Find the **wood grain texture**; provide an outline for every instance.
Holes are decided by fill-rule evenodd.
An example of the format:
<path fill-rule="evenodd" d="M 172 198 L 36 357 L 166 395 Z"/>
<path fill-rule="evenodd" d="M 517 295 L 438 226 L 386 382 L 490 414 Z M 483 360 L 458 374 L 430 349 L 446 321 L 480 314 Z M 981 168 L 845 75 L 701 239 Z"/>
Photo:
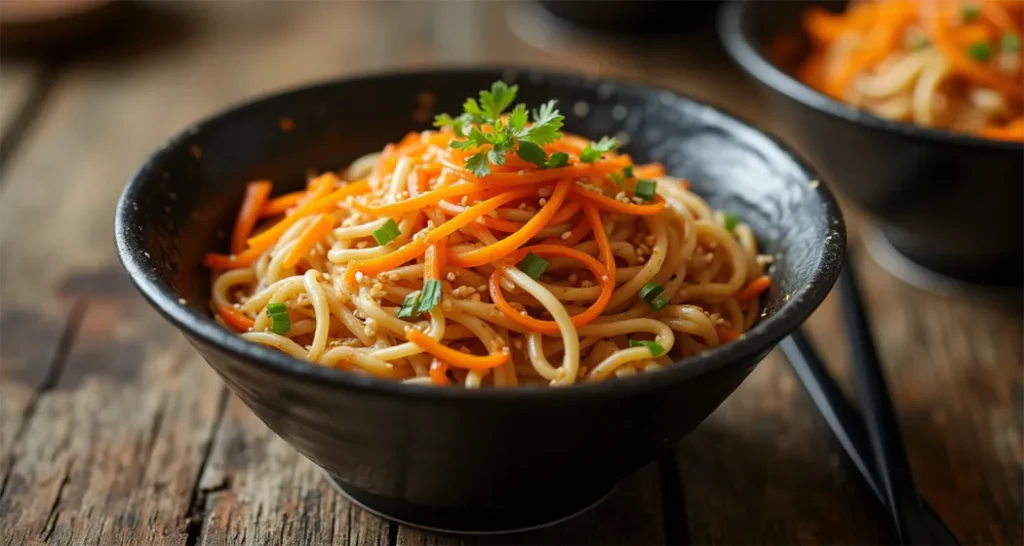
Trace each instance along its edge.
<path fill-rule="evenodd" d="M 681 444 L 676 462 L 681 488 L 654 465 L 628 480 L 606 503 L 579 518 L 550 529 L 505 537 L 465 537 L 428 533 L 382 521 L 335 494 L 316 468 L 278 438 L 232 396 L 179 336 L 140 300 L 120 275 L 109 240 L 114 202 L 134 167 L 171 134 L 231 103 L 296 85 L 359 72 L 473 63 L 527 65 L 643 80 L 704 99 L 768 127 L 782 126 L 765 113 L 752 85 L 728 63 L 709 26 L 670 38 L 614 43 L 602 36 L 568 30 L 521 2 L 211 2 L 147 4 L 134 29 L 105 46 L 67 62 L 3 170 L 0 211 L 0 544 L 44 543 L 207 544 L 292 544 L 667 543 L 867 543 L 890 540 L 880 515 L 781 357 L 772 354 L 724 405 Z M 904 285 L 860 255 L 861 278 L 919 487 L 964 543 L 1022 544 L 1024 472 L 1024 346 L 1020 313 L 926 294 Z M 835 298 L 831 296 L 807 326 L 830 367 L 848 388 L 845 347 Z M 0 74 L 0 131 L 25 110 L 18 94 L 35 72 L 5 63 Z M 851 239 L 860 241 L 860 224 L 855 219 Z"/>

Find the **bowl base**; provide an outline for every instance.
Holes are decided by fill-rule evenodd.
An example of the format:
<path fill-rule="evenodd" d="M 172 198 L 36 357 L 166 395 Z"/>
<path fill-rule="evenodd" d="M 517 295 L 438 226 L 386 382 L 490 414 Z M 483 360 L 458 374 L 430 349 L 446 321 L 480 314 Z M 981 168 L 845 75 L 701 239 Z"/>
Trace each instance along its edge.
<path fill-rule="evenodd" d="M 618 487 L 617 483 L 608 488 L 599 490 L 596 495 L 573 499 L 546 509 L 497 514 L 490 512 L 485 514 L 473 509 L 447 509 L 422 505 L 371 493 L 346 483 L 329 472 L 324 471 L 325 478 L 341 495 L 362 508 L 376 515 L 397 523 L 429 531 L 454 534 L 481 535 L 506 534 L 527 531 L 552 526 L 575 517 L 595 507 L 605 501 Z"/>
<path fill-rule="evenodd" d="M 889 241 L 881 230 L 871 227 L 865 238 L 865 246 L 871 256 L 883 269 L 906 283 L 928 292 L 961 297 L 979 297 L 986 300 L 999 301 L 1013 301 L 1019 304 L 1021 296 L 1024 295 L 1024 287 L 1019 285 L 987 284 L 961 279 L 938 272 L 918 263 L 905 255 Z"/>

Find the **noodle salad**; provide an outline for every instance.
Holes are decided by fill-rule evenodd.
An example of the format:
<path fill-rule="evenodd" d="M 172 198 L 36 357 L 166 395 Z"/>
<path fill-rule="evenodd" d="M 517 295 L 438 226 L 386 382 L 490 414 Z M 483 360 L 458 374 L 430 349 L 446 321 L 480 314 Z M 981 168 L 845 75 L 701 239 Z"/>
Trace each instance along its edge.
<path fill-rule="evenodd" d="M 862 0 L 853 2 L 844 13 L 832 13 L 819 8 L 811 8 L 804 14 L 803 27 L 812 44 L 812 52 L 797 69 L 797 78 L 828 95 L 886 118 L 999 140 L 1024 141 L 1024 67 L 1021 39 L 1024 4 L 1021 0 Z"/>
<path fill-rule="evenodd" d="M 660 164 L 635 164 L 612 137 L 593 141 L 561 131 L 564 118 L 552 100 L 531 111 L 514 102 L 518 87 L 499 82 L 467 101 L 459 116 L 437 115 L 434 130 L 411 133 L 377 153 L 359 158 L 341 173 L 327 172 L 311 178 L 304 190 L 271 197 L 272 183 L 260 181 L 249 183 L 230 238 L 230 254 L 209 253 L 203 262 L 213 273 L 211 308 L 216 320 L 246 339 L 318 365 L 414 383 L 470 387 L 562 386 L 646 373 L 741 337 L 760 317 L 760 296 L 771 284 L 751 228 L 732 213 L 714 210 L 681 180 L 667 176 Z"/>

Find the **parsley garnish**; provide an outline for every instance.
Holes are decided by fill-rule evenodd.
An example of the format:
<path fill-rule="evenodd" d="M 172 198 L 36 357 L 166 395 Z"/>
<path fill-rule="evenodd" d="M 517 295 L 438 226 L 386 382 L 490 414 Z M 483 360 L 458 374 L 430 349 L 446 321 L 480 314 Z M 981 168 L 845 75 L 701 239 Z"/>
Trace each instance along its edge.
<path fill-rule="evenodd" d="M 580 155 L 580 161 L 584 163 L 593 163 L 600 159 L 603 154 L 611 151 L 621 145 L 616 138 L 602 137 L 600 141 L 596 143 L 592 143 L 588 144 Z"/>
<path fill-rule="evenodd" d="M 556 108 L 556 101 L 551 100 L 533 112 L 532 126 L 527 127 L 529 116 L 525 104 L 516 105 L 504 121 L 500 118 L 514 100 L 519 86 L 510 86 L 498 80 L 492 84 L 490 91 L 480 91 L 479 100 L 470 98 L 465 101 L 462 114 L 454 118 L 447 114 L 435 116 L 434 127 L 451 126 L 457 135 L 466 140 L 452 140 L 451 147 L 458 149 L 474 148 L 478 151 L 466 159 L 465 167 L 480 178 L 491 173 L 490 164 L 503 165 L 507 153 L 514 151 L 522 159 L 543 168 L 559 167 L 568 164 L 568 154 L 556 153 L 548 157 L 541 146 L 560 139 L 564 117 Z M 483 126 L 490 126 L 490 130 L 484 131 Z"/>

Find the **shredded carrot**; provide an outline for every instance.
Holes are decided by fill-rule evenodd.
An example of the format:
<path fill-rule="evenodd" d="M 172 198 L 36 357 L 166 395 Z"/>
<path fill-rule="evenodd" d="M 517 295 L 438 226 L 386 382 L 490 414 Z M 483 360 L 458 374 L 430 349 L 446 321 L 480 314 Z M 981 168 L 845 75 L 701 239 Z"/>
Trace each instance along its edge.
<path fill-rule="evenodd" d="M 215 270 L 226 270 L 247 267 L 256 261 L 265 250 L 250 248 L 237 255 L 228 255 L 216 253 L 208 253 L 205 257 L 203 262 L 206 267 Z"/>
<path fill-rule="evenodd" d="M 981 135 L 987 138 L 998 140 L 1015 141 L 1019 141 L 1024 140 L 1024 118 L 1019 118 L 1004 126 L 990 126 L 983 129 Z"/>
<path fill-rule="evenodd" d="M 753 300 L 759 296 L 771 286 L 771 278 L 766 275 L 762 275 L 753 280 L 745 287 L 738 292 L 736 294 L 735 298 L 740 302 L 744 302 Z"/>
<path fill-rule="evenodd" d="M 445 258 L 446 250 L 446 239 L 439 239 L 432 244 L 425 252 L 425 263 L 424 280 L 440 280 Z"/>
<path fill-rule="evenodd" d="M 638 165 L 634 167 L 634 173 L 637 178 L 655 178 L 664 176 L 665 172 L 664 166 L 658 163 L 652 163 L 650 164 Z"/>
<path fill-rule="evenodd" d="M 306 255 L 312 248 L 332 230 L 335 224 L 334 216 L 327 214 L 320 214 L 314 220 L 303 232 L 298 238 L 287 255 L 285 257 L 282 265 L 287 268 L 294 267 L 302 257 Z"/>
<path fill-rule="evenodd" d="M 550 220 L 565 199 L 570 187 L 573 185 L 571 179 L 566 179 L 559 182 L 550 199 L 532 219 L 526 223 L 522 229 L 509 235 L 503 239 L 490 245 L 458 254 L 449 253 L 448 261 L 451 265 L 459 267 L 474 267 L 496 261 L 510 254 L 534 237 Z"/>
<path fill-rule="evenodd" d="M 305 191 L 298 191 L 279 196 L 268 201 L 260 212 L 260 218 L 264 218 L 277 216 L 285 214 L 288 210 L 296 206 L 302 198 L 307 195 Z"/>
<path fill-rule="evenodd" d="M 364 213 L 380 216 L 394 216 L 416 211 L 427 206 L 435 205 L 445 198 L 465 195 L 472 192 L 486 190 L 487 186 L 474 182 L 464 182 L 422 193 L 414 197 L 393 203 L 370 206 L 359 203 L 353 203 L 354 207 Z"/>
<path fill-rule="evenodd" d="M 472 206 L 468 208 L 443 224 L 437 227 L 428 234 L 428 241 L 435 242 L 446 237 L 486 214 L 513 200 L 535 193 L 536 189 L 528 187 L 514 189 Z"/>
<path fill-rule="evenodd" d="M 432 384 L 437 385 L 449 385 L 451 382 L 447 376 L 448 365 L 435 358 L 431 362 L 429 369 L 429 374 Z"/>
<path fill-rule="evenodd" d="M 408 329 L 405 334 L 408 340 L 436 358 L 441 360 L 451 366 L 473 370 L 485 370 L 494 368 L 503 364 L 511 358 L 510 353 L 504 352 L 492 353 L 486 356 L 478 356 L 465 353 L 446 346 L 416 329 Z"/>
<path fill-rule="evenodd" d="M 644 216 L 657 214 L 664 208 L 666 204 L 663 198 L 657 195 L 657 199 L 653 204 L 647 205 L 641 205 L 629 203 L 624 203 L 578 186 L 574 186 L 569 190 L 575 195 L 594 202 L 597 207 L 601 209 L 628 214 L 640 215 Z"/>
<path fill-rule="evenodd" d="M 231 253 L 236 254 L 243 252 L 246 247 L 246 242 L 254 227 L 272 189 L 272 184 L 267 181 L 251 182 L 246 186 L 245 195 L 233 231 L 231 241 Z"/>
<path fill-rule="evenodd" d="M 364 193 L 369 190 L 369 184 L 365 179 L 357 182 L 352 182 L 325 196 L 305 203 L 299 206 L 288 215 L 272 227 L 248 240 L 249 245 L 251 249 L 258 249 L 260 253 L 272 247 L 289 228 L 299 220 L 309 215 L 327 211 L 335 207 L 337 203 L 348 196 Z"/>
<path fill-rule="evenodd" d="M 254 321 L 243 312 L 232 306 L 219 306 L 218 312 L 222 319 L 230 326 L 239 332 L 245 332 L 250 330 L 254 325 Z"/>
<path fill-rule="evenodd" d="M 414 237 L 412 241 L 390 253 L 363 261 L 351 263 L 346 271 L 345 280 L 350 284 L 356 280 L 357 272 L 371 277 L 381 273 L 398 267 L 424 254 L 429 246 L 425 237 Z"/>
<path fill-rule="evenodd" d="M 740 338 L 740 334 L 735 330 L 724 325 L 719 324 L 714 327 L 719 338 L 720 345 L 721 344 L 732 342 L 737 340 Z"/>
<path fill-rule="evenodd" d="M 517 261 L 530 252 L 542 257 L 547 256 L 559 256 L 573 259 L 583 264 L 593 273 L 601 290 L 600 294 L 593 304 L 584 311 L 571 317 L 573 324 L 577 326 L 588 324 L 597 318 L 605 309 L 613 293 L 614 287 L 614 270 L 610 275 L 605 265 L 587 254 L 565 246 L 541 244 L 522 248 L 513 255 L 513 260 Z M 529 329 L 549 334 L 556 334 L 561 330 L 555 321 L 539 320 L 520 313 L 508 303 L 500 287 L 501 272 L 509 266 L 503 264 L 492 273 L 489 282 L 489 292 L 496 308 L 513 321 Z M 599 238 L 598 242 L 603 254 L 606 245 L 610 255 L 610 244 L 603 245 Z"/>

